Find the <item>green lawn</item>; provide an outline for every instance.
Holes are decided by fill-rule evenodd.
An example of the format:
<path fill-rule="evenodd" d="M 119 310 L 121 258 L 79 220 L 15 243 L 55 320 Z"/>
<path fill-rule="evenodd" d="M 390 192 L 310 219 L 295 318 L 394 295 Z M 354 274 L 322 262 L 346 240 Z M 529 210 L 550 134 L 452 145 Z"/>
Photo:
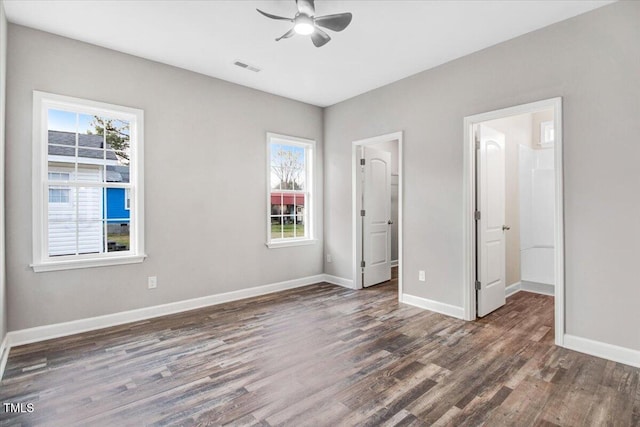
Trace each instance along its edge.
<path fill-rule="evenodd" d="M 278 224 L 271 224 L 271 230 L 272 238 L 280 238 L 281 228 L 282 228 L 284 238 L 290 238 L 294 237 L 294 228 L 295 226 L 296 237 L 304 237 L 304 224 L 286 224 L 282 225 Z"/>
<path fill-rule="evenodd" d="M 129 248 L 130 238 L 131 237 L 127 234 L 108 234 L 107 239 L 107 241 L 113 241 L 121 245 L 125 245 L 127 249 Z"/>

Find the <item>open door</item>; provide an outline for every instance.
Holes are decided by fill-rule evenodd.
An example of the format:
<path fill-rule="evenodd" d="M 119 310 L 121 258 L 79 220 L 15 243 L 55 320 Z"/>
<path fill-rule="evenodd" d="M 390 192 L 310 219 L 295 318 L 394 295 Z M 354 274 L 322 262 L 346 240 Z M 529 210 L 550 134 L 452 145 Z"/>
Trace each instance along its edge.
<path fill-rule="evenodd" d="M 505 228 L 505 135 L 485 125 L 480 124 L 477 128 L 476 139 L 479 143 L 477 154 L 477 209 L 478 213 L 476 217 L 477 221 L 477 316 L 482 317 L 504 305 L 506 301 L 505 294 L 506 269 L 505 262 L 505 249 L 506 243 Z"/>
<path fill-rule="evenodd" d="M 363 287 L 371 286 L 391 279 L 391 235 L 390 231 L 391 219 L 391 154 L 363 146 L 362 157 L 363 162 L 362 169 L 362 231 L 362 258 Z"/>

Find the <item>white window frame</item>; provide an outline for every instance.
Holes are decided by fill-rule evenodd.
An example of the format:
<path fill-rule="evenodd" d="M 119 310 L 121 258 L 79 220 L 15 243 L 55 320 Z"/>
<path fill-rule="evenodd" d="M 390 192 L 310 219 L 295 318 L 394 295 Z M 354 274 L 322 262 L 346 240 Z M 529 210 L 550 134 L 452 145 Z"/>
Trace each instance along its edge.
<path fill-rule="evenodd" d="M 33 147 L 32 182 L 33 222 L 33 262 L 31 266 L 35 272 L 41 272 L 137 263 L 142 262 L 146 257 L 144 243 L 144 200 L 143 163 L 144 145 L 144 115 L 142 110 L 138 109 L 43 92 L 33 91 Z M 53 109 L 83 114 L 103 116 L 128 121 L 130 125 L 130 183 L 120 185 L 124 188 L 131 188 L 131 203 L 130 218 L 131 230 L 129 251 L 92 254 L 69 255 L 49 257 L 48 252 L 48 109 Z"/>
<path fill-rule="evenodd" d="M 269 248 L 279 248 L 314 244 L 318 241 L 315 237 L 315 197 L 316 143 L 314 140 L 284 135 L 268 132 L 266 140 L 266 246 Z M 305 231 L 308 231 L 307 236 L 303 237 L 289 238 L 272 238 L 271 233 L 271 194 L 272 190 L 271 185 L 271 147 L 274 143 L 301 147 L 305 149 L 305 162 L 306 166 L 305 177 L 305 187 L 307 195 L 305 198 L 305 210 L 307 210 L 307 221 L 305 224 Z"/>
<path fill-rule="evenodd" d="M 130 211 L 130 189 L 128 188 L 126 188 L 124 192 L 124 210 Z"/>

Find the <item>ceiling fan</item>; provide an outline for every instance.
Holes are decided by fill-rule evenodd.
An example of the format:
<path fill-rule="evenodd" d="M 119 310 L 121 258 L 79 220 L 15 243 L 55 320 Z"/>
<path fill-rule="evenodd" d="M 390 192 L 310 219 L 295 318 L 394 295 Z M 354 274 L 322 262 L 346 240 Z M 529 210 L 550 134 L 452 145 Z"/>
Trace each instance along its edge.
<path fill-rule="evenodd" d="M 316 47 L 321 47 L 330 41 L 331 37 L 319 27 L 321 27 L 338 32 L 343 30 L 350 24 L 352 17 L 352 13 L 342 13 L 315 17 L 315 9 L 314 0 L 296 0 L 298 11 L 293 19 L 274 15 L 256 9 L 259 13 L 271 19 L 288 21 L 294 23 L 294 27 L 275 41 L 292 37 L 296 33 L 302 35 L 310 35 L 313 43 Z"/>

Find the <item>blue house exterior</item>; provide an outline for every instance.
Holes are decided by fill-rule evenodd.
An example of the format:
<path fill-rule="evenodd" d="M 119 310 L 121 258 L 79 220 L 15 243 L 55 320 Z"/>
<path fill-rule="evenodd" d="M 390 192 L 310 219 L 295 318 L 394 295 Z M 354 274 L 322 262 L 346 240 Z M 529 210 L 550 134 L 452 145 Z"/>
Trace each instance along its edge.
<path fill-rule="evenodd" d="M 106 192 L 107 200 L 106 199 L 107 211 L 106 219 L 110 222 L 120 222 L 121 220 L 130 218 L 130 210 L 125 208 L 125 189 L 119 188 L 108 188 Z M 115 220 L 117 221 L 110 221 Z"/>

